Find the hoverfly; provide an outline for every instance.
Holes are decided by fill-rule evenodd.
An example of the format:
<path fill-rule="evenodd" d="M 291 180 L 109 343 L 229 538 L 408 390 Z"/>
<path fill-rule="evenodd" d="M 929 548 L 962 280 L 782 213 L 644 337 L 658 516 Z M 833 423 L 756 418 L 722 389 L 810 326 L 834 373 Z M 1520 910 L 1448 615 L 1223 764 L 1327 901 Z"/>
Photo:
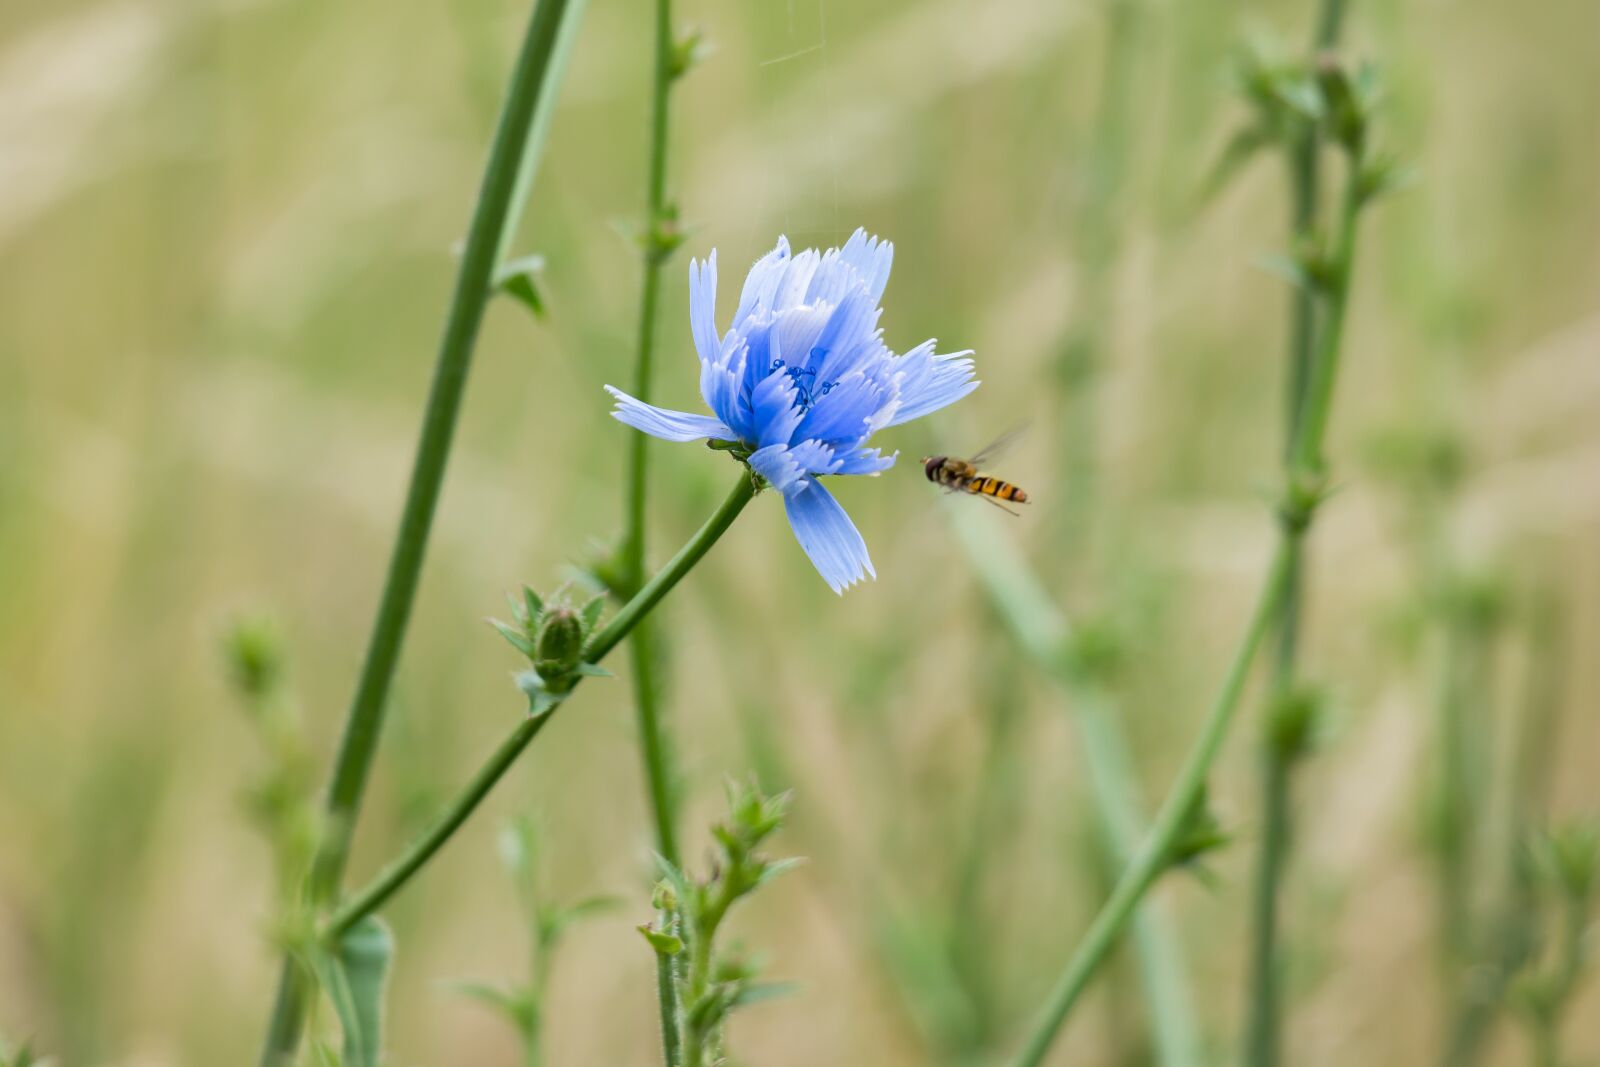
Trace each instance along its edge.
<path fill-rule="evenodd" d="M 946 488 L 947 493 L 962 492 L 977 495 L 1013 515 L 1020 515 L 999 501 L 1024 504 L 1029 502 L 1028 494 L 1021 488 L 1011 483 L 981 472 L 981 468 L 1009 447 L 1020 435 L 1024 427 L 1019 426 L 1002 435 L 969 459 L 946 456 L 923 457 L 926 479 Z"/>

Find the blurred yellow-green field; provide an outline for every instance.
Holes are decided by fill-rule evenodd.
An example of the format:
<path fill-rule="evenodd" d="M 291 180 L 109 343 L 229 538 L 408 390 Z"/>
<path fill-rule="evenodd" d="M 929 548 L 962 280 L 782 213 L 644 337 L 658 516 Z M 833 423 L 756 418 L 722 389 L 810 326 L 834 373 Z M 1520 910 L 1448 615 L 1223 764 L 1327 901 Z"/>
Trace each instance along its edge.
<path fill-rule="evenodd" d="M 1083 740 L 1062 694 L 1010 640 L 917 457 L 968 453 L 1016 423 L 1031 427 L 1001 470 L 1034 498 L 1020 521 L 965 500 L 980 535 L 1018 544 L 1067 618 L 1116 634 L 1115 704 L 1148 812 L 1160 801 L 1222 677 L 1270 554 L 1280 468 L 1288 287 L 1260 262 L 1287 242 L 1285 167 L 1264 153 L 1208 200 L 1205 179 L 1247 112 L 1230 74 L 1250 40 L 1302 52 L 1312 5 L 1279 2 L 680 0 L 674 15 L 713 46 L 673 94 L 669 186 L 691 235 L 665 274 L 656 400 L 700 411 L 687 308 L 687 259 L 720 251 L 724 321 L 744 267 L 786 233 L 796 247 L 838 245 L 859 225 L 897 243 L 883 322 L 890 347 L 975 348 L 982 389 L 952 410 L 884 435 L 901 464 L 836 490 L 871 547 L 879 578 L 835 598 L 799 551 L 775 501 L 761 499 L 661 609 L 669 722 L 679 759 L 691 865 L 701 867 L 728 775 L 794 790 L 793 818 L 774 848 L 810 859 L 733 919 L 738 935 L 799 992 L 740 1014 L 730 1046 L 749 1065 L 988 1063 L 1013 1048 L 1114 877 L 1098 848 Z M 0 1033 L 68 1066 L 254 1063 L 275 982 L 270 856 L 240 800 L 266 758 L 228 680 L 221 635 L 241 615 L 277 618 L 319 782 L 330 762 L 380 588 L 459 250 L 526 6 L 272 0 L 8 0 L 0 14 Z M 1447 1027 L 1431 841 L 1440 700 L 1467 701 L 1482 851 L 1467 895 L 1486 907 L 1506 869 L 1505 781 L 1530 715 L 1555 724 L 1535 781 L 1551 821 L 1600 812 L 1600 5 L 1591 0 L 1349 0 L 1345 53 L 1379 63 L 1388 86 L 1380 137 L 1418 176 L 1364 218 L 1329 449 L 1336 489 L 1312 537 L 1303 662 L 1330 695 L 1327 734 L 1296 780 L 1294 849 L 1284 889 L 1287 1063 L 1407 1065 L 1439 1061 Z M 522 582 L 549 589 L 617 538 L 628 437 L 601 386 L 630 380 L 641 266 L 626 233 L 644 209 L 652 5 L 589 0 L 516 250 L 545 256 L 543 321 L 508 299 L 490 305 L 350 873 L 360 883 L 425 824 L 524 710 L 513 653 L 483 622 Z M 659 1057 L 651 955 L 632 927 L 649 919 L 650 836 L 626 676 L 586 685 L 445 852 L 384 911 L 397 936 L 387 1062 L 402 1065 L 521 1063 L 515 1032 L 449 984 L 520 978 L 528 934 L 495 847 L 507 818 L 530 814 L 542 830 L 541 878 L 555 900 L 614 894 L 625 904 L 573 928 L 554 961 L 544 1040 L 549 1064 L 650 1064 Z M 1209 788 L 1231 840 L 1200 876 L 1169 875 L 1150 899 L 1179 932 L 1206 1063 L 1236 1062 L 1243 1012 L 1264 691 L 1257 678 Z M 1153 1064 L 1134 960 L 1120 951 L 1073 1016 L 1050 1063 Z M 652 445 L 649 555 L 664 561 L 725 492 L 728 460 L 694 446 Z M 1563 1066 L 1600 1061 L 1600 982 L 1588 982 L 1567 1012 Z M 1533 1064 L 1513 1009 L 1490 1034 L 1481 1063 Z M 1440 586 L 1483 606 L 1454 644 L 1429 609 Z"/>

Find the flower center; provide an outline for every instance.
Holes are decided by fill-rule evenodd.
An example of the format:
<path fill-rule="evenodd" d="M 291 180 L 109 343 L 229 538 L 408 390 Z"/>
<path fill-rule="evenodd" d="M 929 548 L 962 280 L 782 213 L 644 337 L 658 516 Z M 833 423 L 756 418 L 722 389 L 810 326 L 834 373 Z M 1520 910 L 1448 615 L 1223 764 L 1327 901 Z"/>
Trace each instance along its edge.
<path fill-rule="evenodd" d="M 837 381 L 826 381 L 817 385 L 815 370 L 798 366 L 786 366 L 785 361 L 780 358 L 773 360 L 770 368 L 772 372 L 784 371 L 790 379 L 796 389 L 802 414 L 807 413 L 817 400 L 828 394 L 837 385 Z"/>

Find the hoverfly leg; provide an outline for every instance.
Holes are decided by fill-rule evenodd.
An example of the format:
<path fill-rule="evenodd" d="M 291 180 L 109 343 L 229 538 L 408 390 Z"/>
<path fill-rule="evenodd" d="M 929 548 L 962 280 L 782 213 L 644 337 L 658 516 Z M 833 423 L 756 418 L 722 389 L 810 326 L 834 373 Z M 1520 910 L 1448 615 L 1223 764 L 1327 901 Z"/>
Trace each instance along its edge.
<path fill-rule="evenodd" d="M 980 495 L 980 499 L 982 499 L 1005 512 L 1016 517 L 1020 517 L 1020 512 L 1015 511 L 1001 503 L 993 497 L 986 495 Z"/>

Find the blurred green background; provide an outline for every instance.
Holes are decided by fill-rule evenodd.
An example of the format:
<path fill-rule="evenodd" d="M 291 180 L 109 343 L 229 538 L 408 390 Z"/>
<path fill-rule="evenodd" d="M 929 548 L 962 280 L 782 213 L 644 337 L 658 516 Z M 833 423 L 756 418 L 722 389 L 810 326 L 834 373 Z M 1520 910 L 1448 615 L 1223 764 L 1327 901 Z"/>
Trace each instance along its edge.
<path fill-rule="evenodd" d="M 1205 205 L 1203 178 L 1245 113 L 1228 74 L 1244 40 L 1274 32 L 1298 52 L 1312 17 L 1305 3 L 1135 0 L 1115 50 L 1105 3 L 681 0 L 677 14 L 715 44 L 675 95 L 670 182 L 694 235 L 668 271 L 658 400 L 698 409 L 686 307 L 687 256 L 721 250 L 724 323 L 741 270 L 785 232 L 796 245 L 836 245 L 860 224 L 897 242 L 884 322 L 891 347 L 976 348 L 983 389 L 951 412 L 890 435 L 902 465 L 837 489 L 871 547 L 879 578 L 837 600 L 807 564 L 774 501 L 761 500 L 664 608 L 672 712 L 694 856 L 730 773 L 797 790 L 783 850 L 813 857 L 736 920 L 741 936 L 802 993 L 740 1015 L 733 1047 L 755 1065 L 934 1063 L 960 1047 L 1010 1047 L 1104 892 L 1077 740 L 1059 697 L 1009 645 L 914 458 L 931 449 L 962 453 L 1025 418 L 1032 430 L 999 471 L 1034 495 L 1022 521 L 984 514 L 1022 543 L 1064 611 L 1118 633 L 1120 712 L 1153 808 L 1219 679 L 1267 556 L 1279 456 L 1286 286 L 1256 264 L 1285 241 L 1283 166 L 1263 157 Z M 0 25 L 0 1028 L 71 1064 L 246 1063 L 259 1041 L 273 981 L 268 853 L 241 813 L 240 794 L 264 761 L 217 652 L 229 621 L 263 609 L 281 619 L 319 776 L 333 745 L 379 589 L 455 261 L 525 4 L 280 0 L 7 0 Z M 1486 797 L 1532 700 L 1555 707 L 1560 737 L 1539 776 L 1557 816 L 1597 809 L 1600 615 L 1600 7 L 1591 0 L 1351 0 L 1348 52 L 1382 61 L 1392 89 L 1383 137 L 1422 177 L 1366 220 L 1330 453 L 1341 488 L 1315 534 L 1307 662 L 1333 693 L 1332 734 L 1300 780 L 1301 835 L 1286 892 L 1294 1064 L 1427 1063 L 1443 1028 L 1426 815 L 1441 655 L 1424 590 L 1463 576 L 1498 605 L 1471 654 Z M 591 0 L 517 250 L 544 253 L 547 321 L 497 301 L 486 324 L 352 872 L 363 879 L 437 808 L 522 710 L 512 653 L 482 622 L 521 581 L 548 588 L 618 530 L 624 436 L 600 387 L 629 378 L 639 266 L 616 224 L 642 211 L 650 21 L 646 5 Z M 525 935 L 494 841 L 508 815 L 531 812 L 544 829 L 546 881 L 558 899 L 611 892 L 630 906 L 575 928 L 556 963 L 547 1046 L 552 1064 L 654 1063 L 653 963 L 632 927 L 647 918 L 647 828 L 625 680 L 587 686 L 445 854 L 388 909 L 399 943 L 390 1040 L 394 1064 L 514 1063 L 512 1031 L 443 983 L 519 976 Z M 1203 1032 L 1218 1063 L 1237 1037 L 1255 812 L 1256 698 L 1211 789 L 1236 839 L 1205 880 L 1169 878 L 1156 895 L 1182 929 Z M 650 540 L 659 562 L 721 498 L 728 461 L 691 447 L 655 447 Z M 1136 982 L 1117 960 L 1070 1025 L 1056 1062 L 1144 1063 Z M 961 982 L 916 953 L 961 921 L 983 962 Z M 1569 1020 L 1572 1054 L 1600 1057 L 1600 986 L 1591 985 Z M 1459 484 L 1430 484 L 1410 458 L 1434 448 L 1459 457 Z M 975 835 L 985 847 L 963 921 L 961 871 Z M 1497 1034 L 1488 1062 L 1526 1062 L 1510 1027 Z M 995 808 L 974 822 L 986 765 Z M 1092 373 L 1074 373 L 1074 342 L 1092 349 Z"/>

